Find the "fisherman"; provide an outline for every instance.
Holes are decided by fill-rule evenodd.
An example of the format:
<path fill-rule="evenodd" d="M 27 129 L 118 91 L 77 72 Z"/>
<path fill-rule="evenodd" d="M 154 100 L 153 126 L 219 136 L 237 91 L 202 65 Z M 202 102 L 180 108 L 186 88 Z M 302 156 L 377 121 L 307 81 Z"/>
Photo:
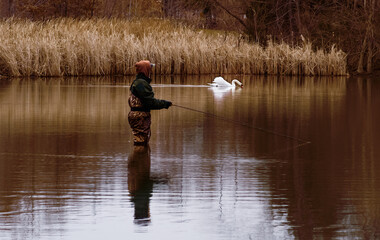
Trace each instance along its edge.
<path fill-rule="evenodd" d="M 128 101 L 130 106 L 131 110 L 128 115 L 128 120 L 131 127 L 134 138 L 134 145 L 148 145 L 151 134 L 151 130 L 150 128 L 151 122 L 151 117 L 150 110 L 168 109 L 172 104 L 170 101 L 162 100 L 154 98 L 154 93 L 150 84 L 152 80 L 150 78 L 152 71 L 153 64 L 146 60 L 138 61 L 135 65 L 137 74 L 136 79 L 132 83 L 130 89 L 131 94 Z"/>

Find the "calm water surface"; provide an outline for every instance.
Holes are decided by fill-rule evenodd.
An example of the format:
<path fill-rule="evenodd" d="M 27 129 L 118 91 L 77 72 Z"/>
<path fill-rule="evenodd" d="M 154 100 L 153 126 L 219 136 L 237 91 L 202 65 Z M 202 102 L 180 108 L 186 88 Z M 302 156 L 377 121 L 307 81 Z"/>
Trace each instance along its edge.
<path fill-rule="evenodd" d="M 168 110 L 152 111 L 152 138 L 149 148 L 134 148 L 127 118 L 128 86 L 133 78 L 76 78 L 64 79 L 2 80 L 0 84 L 0 239 L 116 239 L 348 239 L 380 239 L 380 175 L 376 173 L 380 166 L 380 79 L 354 78 L 291 78 L 239 77 L 244 83 L 244 89 L 232 90 L 213 89 L 203 86 L 215 76 L 198 77 L 156 79 L 153 86 L 157 97 L 170 100 L 180 106 L 196 109 L 196 111 L 174 106 Z"/>

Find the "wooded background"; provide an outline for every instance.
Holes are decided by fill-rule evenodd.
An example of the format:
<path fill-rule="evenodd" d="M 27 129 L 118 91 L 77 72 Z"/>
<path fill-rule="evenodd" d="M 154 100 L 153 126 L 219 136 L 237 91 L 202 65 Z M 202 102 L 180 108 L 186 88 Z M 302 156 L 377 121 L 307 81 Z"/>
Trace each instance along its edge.
<path fill-rule="evenodd" d="M 169 18 L 193 25 L 198 28 L 215 29 L 224 31 L 233 30 L 241 33 L 242 37 L 266 46 L 268 41 L 283 42 L 294 46 L 300 43 L 303 39 L 310 40 L 317 49 L 329 49 L 334 45 L 348 54 L 348 66 L 351 72 L 364 73 L 370 73 L 380 66 L 380 0 L 228 0 L 80 0 L 0 0 L 0 17 L 4 18 L 15 17 L 37 20 L 45 20 L 58 17 L 84 18 L 101 17 L 109 18 L 113 17 L 130 18 L 152 17 L 159 18 Z"/>

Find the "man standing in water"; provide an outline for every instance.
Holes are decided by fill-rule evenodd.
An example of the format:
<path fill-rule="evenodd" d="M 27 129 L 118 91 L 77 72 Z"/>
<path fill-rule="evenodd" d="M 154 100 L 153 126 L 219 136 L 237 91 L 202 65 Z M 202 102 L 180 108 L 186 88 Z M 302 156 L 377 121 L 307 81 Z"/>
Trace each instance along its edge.
<path fill-rule="evenodd" d="M 147 145 L 149 141 L 151 135 L 151 131 L 150 127 L 151 123 L 151 117 L 150 110 L 167 109 L 173 104 L 170 101 L 162 100 L 154 98 L 154 94 L 150 82 L 152 81 L 150 77 L 151 76 L 153 64 L 146 60 L 138 61 L 135 66 L 137 74 L 136 79 L 132 83 L 130 88 L 131 94 L 128 101 L 130 106 L 131 110 L 128 115 L 128 120 L 131 127 L 134 138 L 134 145 Z"/>

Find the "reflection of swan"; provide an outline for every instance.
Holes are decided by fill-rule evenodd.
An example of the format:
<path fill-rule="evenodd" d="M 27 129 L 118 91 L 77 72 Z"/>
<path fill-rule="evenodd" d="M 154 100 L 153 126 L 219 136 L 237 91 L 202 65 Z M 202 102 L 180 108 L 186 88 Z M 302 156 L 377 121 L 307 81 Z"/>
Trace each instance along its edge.
<path fill-rule="evenodd" d="M 211 84 L 210 82 L 209 85 L 213 87 L 234 88 L 237 86 L 241 87 L 242 89 L 243 85 L 240 81 L 239 81 L 235 79 L 231 81 L 233 82 L 231 83 L 227 82 L 223 77 L 216 77 Z"/>
<path fill-rule="evenodd" d="M 236 95 L 240 94 L 241 88 L 236 88 L 236 89 L 232 87 L 209 87 L 209 90 L 212 91 L 212 92 L 214 96 L 217 100 L 222 99 L 229 96 L 232 97 Z"/>

